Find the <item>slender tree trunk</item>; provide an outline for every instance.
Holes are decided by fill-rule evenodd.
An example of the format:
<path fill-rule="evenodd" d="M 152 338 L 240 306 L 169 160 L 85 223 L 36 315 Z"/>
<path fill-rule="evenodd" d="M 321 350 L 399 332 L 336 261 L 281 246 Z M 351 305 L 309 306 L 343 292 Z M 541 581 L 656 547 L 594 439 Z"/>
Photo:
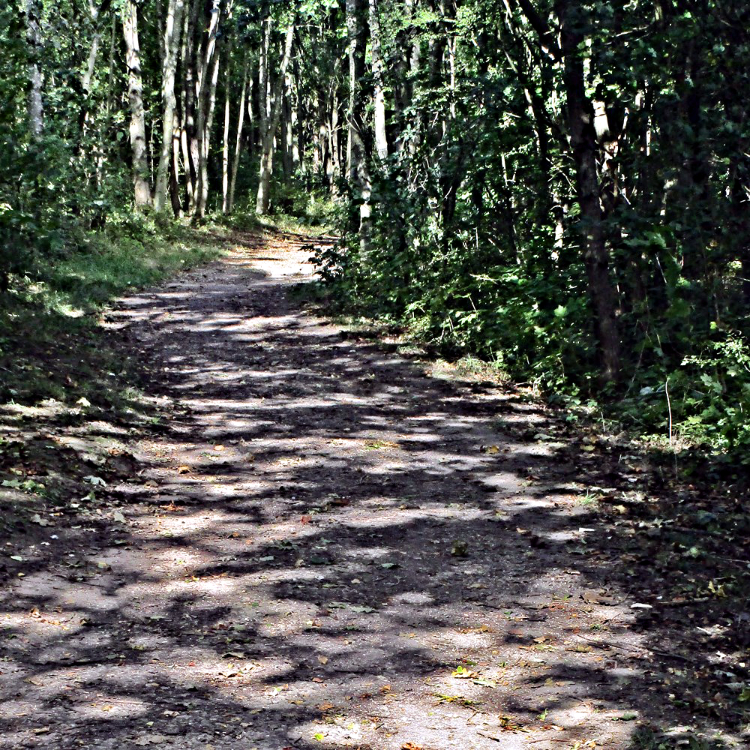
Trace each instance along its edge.
<path fill-rule="evenodd" d="M 185 14 L 181 55 L 182 65 L 182 88 L 181 93 L 182 129 L 180 134 L 181 150 L 183 158 L 185 179 L 185 197 L 183 210 L 191 214 L 194 212 L 197 181 L 198 149 L 197 129 L 195 117 L 196 111 L 196 25 L 202 0 L 192 0 L 189 13 Z"/>
<path fill-rule="evenodd" d="M 210 0 L 206 7 L 209 13 L 207 27 L 200 49 L 196 88 L 196 110 L 195 143 L 190 146 L 196 169 L 196 184 L 190 213 L 196 213 L 202 218 L 205 214 L 208 187 L 207 180 L 208 176 L 207 163 L 209 149 L 210 127 L 213 112 L 212 105 L 215 100 L 215 91 L 218 80 L 217 40 L 221 13 L 221 0 Z"/>
<path fill-rule="evenodd" d="M 92 81 L 95 70 L 99 47 L 101 43 L 102 33 L 100 26 L 99 9 L 93 0 L 89 0 L 88 6 L 91 19 L 94 29 L 93 36 L 85 70 L 82 77 L 81 84 L 84 100 L 81 111 L 81 126 L 82 134 L 89 117 L 88 107 Z"/>
<path fill-rule="evenodd" d="M 224 118 L 223 137 L 222 160 L 222 213 L 229 214 L 229 193 L 230 171 L 230 147 L 229 143 L 230 121 L 230 103 L 231 69 L 227 63 L 225 74 L 225 97 Z"/>
<path fill-rule="evenodd" d="M 282 139 L 282 146 L 283 168 L 285 178 L 290 178 L 293 173 L 293 148 L 294 138 L 292 126 L 292 90 L 290 77 L 287 73 L 285 80 L 282 109 L 282 123 L 281 127 Z"/>
<path fill-rule="evenodd" d="M 205 121 L 201 143 L 199 178 L 200 193 L 198 200 L 198 214 L 200 218 L 204 218 L 206 214 L 209 190 L 208 169 L 210 150 L 211 135 L 215 110 L 216 95 L 218 83 L 220 66 L 220 54 L 217 48 L 214 58 L 207 96 Z"/>
<path fill-rule="evenodd" d="M 407 108 L 413 106 L 415 93 L 417 89 L 419 75 L 422 64 L 422 49 L 420 35 L 412 30 L 411 48 L 409 56 L 409 63 L 408 82 L 405 88 L 404 97 L 404 103 Z M 420 109 L 414 114 L 413 132 L 409 140 L 409 148 L 412 154 L 416 151 L 419 145 L 423 128 L 423 117 Z M 418 0 L 406 0 L 405 4 L 409 18 L 414 19 Z"/>
<path fill-rule="evenodd" d="M 177 111 L 175 115 L 176 122 L 173 134 L 171 154 L 172 163 L 172 167 L 170 171 L 169 188 L 170 199 L 173 212 L 175 216 L 182 216 L 182 204 L 180 198 L 180 185 L 179 181 L 180 171 L 181 136 L 184 131 L 182 120 L 181 112 Z"/>
<path fill-rule="evenodd" d="M 35 140 L 41 136 L 43 129 L 43 108 L 42 91 L 43 81 L 40 63 L 42 41 L 41 26 L 41 8 L 38 0 L 26 0 L 25 5 L 26 16 L 27 42 L 29 50 L 28 75 L 29 79 L 28 108 L 28 127 L 32 136 Z"/>
<path fill-rule="evenodd" d="M 290 152 L 292 172 L 301 168 L 301 154 L 299 132 L 300 128 L 299 111 L 299 99 L 300 93 L 295 81 L 290 77 L 289 91 L 290 113 L 289 126 Z"/>
<path fill-rule="evenodd" d="M 266 127 L 262 133 L 259 181 L 256 203 L 256 214 L 265 215 L 268 211 L 270 199 L 270 183 L 273 167 L 272 161 L 274 140 L 281 114 L 282 97 L 284 81 L 291 56 L 292 47 L 296 25 L 297 8 L 286 33 L 280 69 L 274 84 L 270 104 L 270 111 L 267 116 Z"/>
<path fill-rule="evenodd" d="M 364 23 L 363 0 L 346 0 L 346 14 L 347 26 L 350 94 L 348 118 L 348 159 L 349 171 L 348 178 L 353 197 L 353 204 L 356 208 L 350 220 L 350 231 L 358 231 L 361 251 L 364 255 L 369 251 L 371 239 L 371 186 L 366 145 L 366 127 L 364 121 L 365 98 L 362 88 L 362 81 L 365 71 L 365 57 L 366 31 Z"/>
<path fill-rule="evenodd" d="M 248 158 L 253 163 L 257 140 L 256 113 L 255 100 L 256 93 L 255 90 L 255 82 L 254 78 L 251 74 L 248 81 L 247 102 L 248 134 L 247 142 Z"/>
<path fill-rule="evenodd" d="M 163 211 L 167 205 L 168 176 L 170 160 L 173 149 L 174 129 L 174 114 L 176 105 L 175 88 L 175 76 L 180 39 L 183 4 L 183 0 L 169 0 L 164 33 L 164 55 L 162 69 L 163 127 L 160 156 L 157 170 L 154 200 L 154 206 L 157 211 Z"/>
<path fill-rule="evenodd" d="M 371 62 L 373 81 L 374 128 L 375 146 L 379 159 L 385 160 L 389 152 L 386 129 L 386 115 L 384 85 L 384 67 L 381 55 L 381 32 L 379 14 L 379 0 L 369 0 L 369 15 Z"/>
<path fill-rule="evenodd" d="M 338 184 L 342 177 L 340 109 L 338 75 L 340 68 L 340 59 L 334 61 L 334 82 L 331 87 L 329 121 L 328 129 L 329 133 L 329 146 L 332 164 L 332 173 L 330 185 L 330 191 L 332 196 L 337 196 L 339 191 Z"/>
<path fill-rule="evenodd" d="M 600 204 L 596 157 L 597 145 L 593 106 L 586 94 L 583 61 L 580 50 L 583 40 L 576 28 L 576 20 L 581 11 L 576 0 L 557 0 L 556 9 L 561 25 L 561 49 L 564 60 L 564 77 L 572 151 L 576 167 L 577 189 L 584 242 L 584 258 L 601 359 L 601 375 L 604 382 L 616 382 L 620 374 L 620 343 L 616 320 L 616 294 L 609 277 L 609 255 L 606 245 L 603 218 Z"/>
<path fill-rule="evenodd" d="M 131 115 L 129 131 L 131 148 L 135 205 L 140 207 L 151 204 L 151 194 L 149 182 L 149 165 L 142 88 L 143 90 L 140 56 L 140 46 L 138 32 L 138 11 L 134 0 L 126 0 L 122 10 L 123 31 L 126 50 L 126 63 L 128 74 L 128 97 Z"/>
<path fill-rule="evenodd" d="M 227 212 L 231 214 L 233 210 L 235 198 L 235 193 L 240 157 L 242 149 L 242 135 L 248 86 L 252 79 L 249 75 L 249 65 L 246 60 L 244 68 L 242 88 L 238 114 L 238 120 L 236 137 L 234 155 L 232 165 Z"/>

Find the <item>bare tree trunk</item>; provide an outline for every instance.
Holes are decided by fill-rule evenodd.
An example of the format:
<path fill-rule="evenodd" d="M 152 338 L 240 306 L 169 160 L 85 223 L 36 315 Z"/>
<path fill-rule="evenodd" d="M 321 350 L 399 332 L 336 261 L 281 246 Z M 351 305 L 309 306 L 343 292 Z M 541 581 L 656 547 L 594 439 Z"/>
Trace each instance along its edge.
<path fill-rule="evenodd" d="M 27 40 L 29 51 L 28 74 L 30 86 L 28 96 L 28 122 L 29 130 L 33 138 L 37 139 L 41 136 L 43 129 L 42 73 L 39 63 L 42 41 L 40 22 L 41 18 L 41 9 L 39 5 L 39 0 L 26 0 L 25 6 L 26 16 Z"/>
<path fill-rule="evenodd" d="M 93 28 L 93 34 L 85 69 L 81 78 L 81 90 L 82 94 L 79 112 L 79 128 L 74 152 L 78 157 L 83 157 L 84 145 L 84 140 L 88 132 L 91 114 L 89 108 L 92 82 L 96 66 L 96 62 L 102 37 L 102 31 L 99 14 L 100 9 L 93 0 L 88 0 L 88 9 Z M 94 155 L 101 149 L 97 143 L 92 150 Z M 95 157 L 94 164 L 98 161 L 100 157 Z M 98 169 L 97 170 L 97 183 L 99 182 Z M 91 163 L 91 159 L 86 159 L 87 163 Z"/>
<path fill-rule="evenodd" d="M 211 77 L 207 97 L 205 121 L 201 142 L 202 146 L 200 156 L 199 182 L 200 190 L 198 201 L 198 214 L 201 219 L 206 215 L 209 186 L 208 181 L 208 165 L 210 150 L 210 141 L 213 122 L 220 65 L 220 55 L 218 49 L 214 57 L 214 61 L 211 71 Z"/>
<path fill-rule="evenodd" d="M 254 105 L 256 93 L 255 92 L 255 83 L 254 78 L 251 74 L 248 81 L 247 103 L 248 133 L 247 145 L 248 147 L 248 155 L 251 162 L 254 161 L 254 156 L 257 137 L 257 133 L 255 112 L 256 110 Z"/>
<path fill-rule="evenodd" d="M 571 143 L 577 176 L 577 189 L 584 235 L 584 259 L 589 285 L 589 292 L 595 320 L 597 338 L 601 355 L 601 373 L 604 383 L 617 381 L 620 374 L 620 343 L 616 320 L 616 294 L 609 277 L 609 254 L 606 246 L 604 223 L 600 202 L 596 158 L 597 141 L 595 132 L 593 106 L 586 94 L 583 60 L 580 53 L 580 47 L 583 40 L 575 22 L 579 9 L 575 0 L 557 0 L 556 9 L 561 25 L 561 50 L 564 60 L 564 79 L 566 92 Z"/>
<path fill-rule="evenodd" d="M 228 63 L 225 73 L 225 99 L 222 156 L 222 213 L 229 214 L 230 149 L 229 144 L 230 116 L 230 101 L 231 69 Z"/>
<path fill-rule="evenodd" d="M 270 181 L 272 174 L 273 145 L 281 114 L 281 110 L 283 87 L 287 69 L 291 56 L 292 47 L 296 25 L 297 8 L 295 8 L 294 15 L 286 32 L 283 55 L 279 71 L 274 84 L 270 103 L 270 108 L 261 138 L 261 151 L 259 181 L 256 203 L 256 214 L 265 215 L 268 211 L 270 196 Z"/>
<path fill-rule="evenodd" d="M 293 173 L 293 159 L 292 150 L 294 140 L 292 126 L 292 94 L 291 81 L 288 73 L 285 77 L 284 87 L 284 91 L 282 99 L 282 121 L 281 130 L 283 171 L 285 178 L 291 177 Z"/>
<path fill-rule="evenodd" d="M 179 181 L 180 169 L 181 135 L 184 131 L 181 113 L 178 111 L 175 116 L 176 120 L 172 142 L 172 167 L 170 171 L 169 188 L 170 199 L 174 216 L 182 216 L 182 206 L 180 198 L 180 186 Z"/>
<path fill-rule="evenodd" d="M 150 206 L 151 200 L 149 177 L 148 153 L 142 90 L 143 88 L 141 70 L 137 7 L 134 0 L 126 0 L 122 12 L 123 32 L 126 49 L 126 64 L 128 72 L 128 97 L 131 111 L 130 132 L 135 206 Z"/>
<path fill-rule="evenodd" d="M 170 158 L 173 150 L 174 128 L 174 116 L 176 101 L 174 88 L 178 49 L 180 41 L 183 0 L 169 0 L 164 33 L 164 55 L 162 69 L 163 127 L 161 149 L 157 170 L 154 203 L 155 211 L 163 211 L 167 204 L 168 177 Z"/>
<path fill-rule="evenodd" d="M 249 65 L 246 60 L 244 68 L 243 81 L 238 116 L 237 132 L 236 136 L 234 156 L 232 165 L 227 213 L 231 213 L 234 205 L 236 184 L 242 145 L 242 133 L 244 121 L 247 92 L 250 78 L 248 74 L 249 72 Z"/>
<path fill-rule="evenodd" d="M 420 35 L 414 32 L 409 57 L 409 72 L 407 84 L 404 93 L 404 106 L 408 109 L 413 103 L 418 76 L 422 65 L 422 52 Z M 418 109 L 414 117 L 413 132 L 408 141 L 408 148 L 411 153 L 417 152 L 423 129 L 423 114 Z M 417 0 L 406 0 L 405 4 L 409 19 L 413 20 L 417 12 Z"/>
<path fill-rule="evenodd" d="M 386 160 L 389 151 L 386 130 L 386 118 L 384 88 L 384 67 L 381 55 L 381 35 L 378 0 L 369 0 L 369 14 L 371 61 L 374 89 L 373 93 L 374 115 L 374 131 L 376 152 L 381 160 Z"/>
<path fill-rule="evenodd" d="M 290 77 L 289 92 L 290 116 L 288 125 L 289 127 L 290 151 L 292 170 L 293 172 L 301 168 L 301 154 L 299 132 L 300 128 L 299 111 L 298 112 L 300 92 L 297 81 Z"/>
<path fill-rule="evenodd" d="M 365 53 L 366 37 L 364 23 L 363 0 L 346 0 L 346 14 L 348 45 L 350 96 L 348 118 L 348 178 L 353 197 L 353 205 L 358 207 L 358 216 L 353 212 L 350 222 L 352 231 L 358 231 L 361 251 L 365 254 L 369 251 L 371 232 L 371 183 L 367 160 L 364 115 L 365 102 L 361 82 L 365 72 Z"/>
<path fill-rule="evenodd" d="M 89 0 L 89 11 L 94 27 L 94 33 L 85 71 L 82 77 L 82 89 L 85 97 L 88 98 L 91 90 L 91 82 L 93 78 L 99 46 L 101 42 L 101 30 L 99 26 L 99 9 L 96 5 L 93 0 Z"/>
<path fill-rule="evenodd" d="M 207 172 L 207 161 L 209 146 L 207 134 L 210 138 L 209 118 L 209 109 L 213 115 L 211 100 L 215 101 L 215 79 L 218 75 L 218 63 L 216 59 L 218 31 L 221 13 L 221 0 L 210 0 L 208 25 L 205 34 L 204 42 L 201 46 L 200 63 L 196 85 L 196 111 L 195 142 L 190 146 L 196 169 L 196 184 L 190 213 L 196 213 L 202 217 L 205 213 L 205 203 L 208 195 Z"/>
<path fill-rule="evenodd" d="M 190 12 L 185 14 L 181 54 L 182 66 L 182 88 L 181 93 L 182 129 L 180 134 L 181 148 L 183 158 L 185 178 L 185 194 L 184 211 L 190 213 L 194 211 L 197 181 L 198 147 L 195 116 L 196 102 L 196 83 L 195 79 L 196 61 L 195 40 L 197 19 L 202 0 L 192 0 Z"/>

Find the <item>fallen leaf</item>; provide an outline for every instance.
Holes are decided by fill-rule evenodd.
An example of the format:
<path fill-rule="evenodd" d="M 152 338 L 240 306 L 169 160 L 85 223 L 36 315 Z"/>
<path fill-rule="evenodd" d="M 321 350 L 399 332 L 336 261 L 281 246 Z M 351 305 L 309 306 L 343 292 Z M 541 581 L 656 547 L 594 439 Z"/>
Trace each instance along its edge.
<path fill-rule="evenodd" d="M 461 705 L 468 706 L 476 705 L 480 702 L 458 695 L 454 696 L 435 693 L 434 696 L 438 698 L 438 703 L 457 703 Z"/>
<path fill-rule="evenodd" d="M 318 656 L 317 659 L 319 663 L 323 665 L 327 664 L 329 660 L 328 657 L 322 656 Z"/>
<path fill-rule="evenodd" d="M 505 731 L 509 731 L 513 732 L 518 731 L 528 731 L 519 724 L 512 719 L 512 717 L 506 716 L 500 716 L 499 719 L 500 724 L 500 728 Z"/>
<path fill-rule="evenodd" d="M 468 546 L 466 542 L 461 540 L 458 540 L 453 542 L 451 549 L 451 555 L 457 557 L 466 557 L 468 554 Z"/>

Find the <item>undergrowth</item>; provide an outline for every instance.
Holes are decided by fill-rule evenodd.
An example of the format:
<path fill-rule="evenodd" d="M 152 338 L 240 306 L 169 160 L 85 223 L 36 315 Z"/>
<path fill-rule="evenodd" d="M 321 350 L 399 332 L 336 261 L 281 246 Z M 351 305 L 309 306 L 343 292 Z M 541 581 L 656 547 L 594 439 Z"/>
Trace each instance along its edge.
<path fill-rule="evenodd" d="M 347 238 L 334 247 L 322 247 L 315 258 L 322 278 L 315 295 L 335 314 L 371 321 L 400 331 L 403 340 L 453 361 L 468 356 L 480 359 L 518 382 L 528 383 L 552 404 L 566 410 L 574 420 L 588 413 L 601 416 L 616 427 L 653 442 L 665 442 L 670 451 L 705 450 L 724 460 L 750 464 L 750 423 L 747 418 L 750 401 L 750 341 L 732 326 L 713 325 L 707 337 L 695 340 L 680 333 L 673 320 L 653 321 L 652 328 L 638 340 L 622 342 L 636 351 L 637 364 L 624 368 L 620 385 L 599 388 L 588 309 L 583 290 L 585 282 L 577 266 L 553 278 L 540 272 L 524 273 L 522 269 L 489 264 L 491 259 L 447 249 L 438 261 L 417 262 L 407 251 L 383 242 L 362 255 L 355 239 Z M 622 323 L 634 326 L 637 321 L 624 318 Z"/>
<path fill-rule="evenodd" d="M 49 257 L 32 272 L 10 276 L 10 287 L 0 298 L 0 401 L 31 404 L 47 398 L 71 404 L 83 399 L 103 406 L 117 397 L 117 378 L 124 364 L 99 343 L 98 318 L 103 306 L 120 294 L 156 283 L 169 276 L 218 256 L 218 247 L 199 232 L 177 224 L 160 225 L 152 217 L 134 215 L 120 221 L 114 221 L 106 230 L 86 236 L 76 246 Z"/>

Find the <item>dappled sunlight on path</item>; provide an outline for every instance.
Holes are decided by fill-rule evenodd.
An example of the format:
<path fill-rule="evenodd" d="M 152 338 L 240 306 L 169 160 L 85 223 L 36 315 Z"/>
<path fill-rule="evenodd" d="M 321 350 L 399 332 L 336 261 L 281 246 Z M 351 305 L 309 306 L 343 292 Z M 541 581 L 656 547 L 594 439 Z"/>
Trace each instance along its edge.
<path fill-rule="evenodd" d="M 600 746 L 627 747 L 632 713 L 647 710 L 648 654 L 640 637 L 629 629 L 635 615 L 626 598 L 581 551 L 592 532 L 586 507 L 576 502 L 575 469 L 555 458 L 554 445 L 519 436 L 545 429 L 546 415 L 515 392 L 481 382 L 457 383 L 424 374 L 418 364 L 301 311 L 287 291 L 310 273 L 302 243 L 288 240 L 267 244 L 250 238 L 219 263 L 122 301 L 107 325 L 125 330 L 144 368 L 150 395 L 170 407 L 135 451 L 139 470 L 117 490 L 116 538 L 55 568 L 31 571 L 3 598 L 0 618 L 5 646 L 0 747 L 109 748 L 150 747 L 237 749 L 400 748 L 407 743 L 427 749 Z"/>

